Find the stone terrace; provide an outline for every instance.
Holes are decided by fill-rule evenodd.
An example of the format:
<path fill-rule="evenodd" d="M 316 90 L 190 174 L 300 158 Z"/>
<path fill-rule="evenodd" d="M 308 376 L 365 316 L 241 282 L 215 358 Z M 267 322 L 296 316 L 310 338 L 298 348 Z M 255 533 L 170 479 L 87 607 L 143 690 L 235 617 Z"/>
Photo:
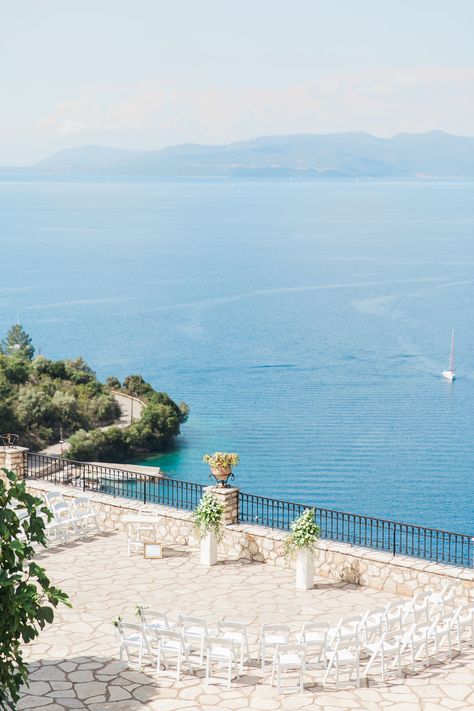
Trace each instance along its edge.
<path fill-rule="evenodd" d="M 173 678 L 174 668 L 157 677 L 152 666 L 145 666 L 140 674 L 118 661 L 118 646 L 111 619 L 121 613 L 126 621 L 135 621 L 134 609 L 137 602 L 168 612 L 174 621 L 180 612 L 206 617 L 210 625 L 223 618 L 245 621 L 249 625 L 251 652 L 255 658 L 260 625 L 265 622 L 289 622 L 297 632 L 305 620 L 337 620 L 340 615 L 364 611 L 392 599 L 391 594 L 319 578 L 314 589 L 307 592 L 295 592 L 294 573 L 290 570 L 255 562 L 241 561 L 222 562 L 211 568 L 200 567 L 197 549 L 181 546 L 167 546 L 163 560 L 145 560 L 139 555 L 126 557 L 126 536 L 122 531 L 95 536 L 63 546 L 54 546 L 38 555 L 53 581 L 69 593 L 74 607 L 59 609 L 54 624 L 42 632 L 38 640 L 26 649 L 31 668 L 31 687 L 25 691 L 17 709 L 117 711 L 227 710 L 252 709 L 259 710 L 308 708 L 320 711 L 354 710 L 375 711 L 427 711 L 474 708 L 474 650 L 468 647 L 452 661 L 433 665 L 413 675 L 408 671 L 402 680 L 393 676 L 383 685 L 375 676 L 369 679 L 368 686 L 358 689 L 353 684 L 337 691 L 334 686 L 323 688 L 321 670 L 306 674 L 306 693 L 289 693 L 278 696 L 269 684 L 270 673 L 262 674 L 255 662 L 228 691 L 224 683 L 213 680 L 207 687 L 203 679 L 204 671 L 198 668 L 195 676 L 184 675 L 179 683 Z"/>

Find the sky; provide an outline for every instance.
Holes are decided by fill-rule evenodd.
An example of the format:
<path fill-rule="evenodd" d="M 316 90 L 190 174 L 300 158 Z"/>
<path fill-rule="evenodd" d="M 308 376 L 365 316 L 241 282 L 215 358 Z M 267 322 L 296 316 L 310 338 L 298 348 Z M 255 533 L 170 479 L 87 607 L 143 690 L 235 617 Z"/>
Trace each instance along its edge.
<path fill-rule="evenodd" d="M 474 135 L 474 0 L 212 0 L 0 0 L 0 166 L 31 164 L 58 150 L 88 144 L 151 150 L 186 142 L 215 144 L 274 134 L 364 131 L 381 136 L 438 129 L 462 135 Z"/>

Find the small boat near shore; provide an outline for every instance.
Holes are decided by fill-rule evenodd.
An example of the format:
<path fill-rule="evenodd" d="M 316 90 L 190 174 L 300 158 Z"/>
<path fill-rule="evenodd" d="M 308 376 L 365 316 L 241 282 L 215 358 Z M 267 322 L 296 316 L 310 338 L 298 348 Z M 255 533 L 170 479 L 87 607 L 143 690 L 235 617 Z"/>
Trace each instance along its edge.
<path fill-rule="evenodd" d="M 453 382 L 455 378 L 454 350 L 454 328 L 451 335 L 451 351 L 450 364 L 449 369 L 442 371 L 442 376 L 449 381 Z"/>

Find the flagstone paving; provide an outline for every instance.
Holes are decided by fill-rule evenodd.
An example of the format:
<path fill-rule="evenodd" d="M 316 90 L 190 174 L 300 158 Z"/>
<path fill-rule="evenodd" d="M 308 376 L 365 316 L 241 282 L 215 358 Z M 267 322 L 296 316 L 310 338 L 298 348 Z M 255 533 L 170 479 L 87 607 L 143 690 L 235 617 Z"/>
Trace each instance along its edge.
<path fill-rule="evenodd" d="M 361 689 L 351 685 L 336 691 L 334 684 L 323 688 L 321 670 L 308 672 L 305 678 L 305 692 L 277 694 L 270 684 L 269 670 L 262 674 L 255 661 L 228 691 L 221 677 L 205 685 L 203 669 L 198 668 L 193 676 L 184 674 L 180 682 L 175 681 L 172 670 L 158 675 L 147 662 L 140 673 L 118 660 L 118 645 L 111 619 L 119 614 L 133 623 L 135 606 L 141 603 L 166 612 L 176 621 L 179 613 L 206 617 L 210 626 L 222 619 L 245 621 L 248 625 L 251 654 L 255 660 L 260 624 L 268 622 L 289 622 L 296 633 L 305 620 L 337 620 L 342 614 L 354 614 L 387 602 L 392 596 L 382 592 L 319 578 L 313 591 L 297 592 L 294 588 L 294 572 L 254 562 L 238 561 L 221 562 L 210 569 L 200 566 L 197 550 L 179 546 L 166 548 L 162 560 L 145 560 L 138 554 L 127 559 L 125 534 L 111 533 L 48 549 L 38 556 L 54 582 L 68 592 L 73 604 L 73 608 L 60 607 L 55 620 L 26 651 L 31 668 L 31 685 L 24 692 L 18 706 L 18 710 L 67 711 L 71 709 L 86 709 L 90 711 L 153 711 L 270 710 L 314 709 L 318 711 L 380 711 L 431 711 L 474 708 L 474 650 L 466 645 L 461 655 L 418 671 L 414 676 L 407 669 L 402 680 L 393 676 L 383 685 L 376 676 L 370 677 Z"/>

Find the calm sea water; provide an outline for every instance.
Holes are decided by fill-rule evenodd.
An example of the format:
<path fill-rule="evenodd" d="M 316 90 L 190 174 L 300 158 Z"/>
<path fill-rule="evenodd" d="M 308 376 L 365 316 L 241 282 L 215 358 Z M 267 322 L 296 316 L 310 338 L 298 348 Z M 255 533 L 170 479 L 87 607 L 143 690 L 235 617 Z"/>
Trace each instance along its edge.
<path fill-rule="evenodd" d="M 241 464 L 236 470 L 237 482 L 244 491 L 466 532 L 473 532 L 474 479 L 473 416 L 474 374 L 474 187 L 473 183 L 377 182 L 224 182 L 83 182 L 0 182 L 0 331 L 20 319 L 43 354 L 53 358 L 84 356 L 101 377 L 141 372 L 154 386 L 190 403 L 191 415 L 175 450 L 150 460 L 177 478 L 206 482 L 208 471 L 201 461 L 203 453 L 220 449 L 240 452 Z M 448 364 L 451 326 L 456 328 L 459 379 L 453 384 L 441 380 L 440 371 Z"/>

